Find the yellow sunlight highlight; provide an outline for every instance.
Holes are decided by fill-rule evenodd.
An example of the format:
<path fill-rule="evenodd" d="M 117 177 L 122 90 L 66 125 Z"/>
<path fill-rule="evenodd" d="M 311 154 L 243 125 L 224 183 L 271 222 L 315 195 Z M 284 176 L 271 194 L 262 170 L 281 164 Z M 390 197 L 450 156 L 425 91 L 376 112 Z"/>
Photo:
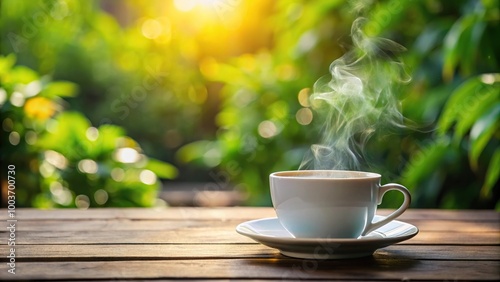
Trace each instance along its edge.
<path fill-rule="evenodd" d="M 45 120 L 51 117 L 56 111 L 58 106 L 55 103 L 48 99 L 43 97 L 35 97 L 27 100 L 24 106 L 25 112 L 28 117 L 34 119 Z"/>
<path fill-rule="evenodd" d="M 193 9 L 196 5 L 198 1 L 194 0 L 174 0 L 174 5 L 176 9 L 183 12 L 187 12 Z"/>
<path fill-rule="evenodd" d="M 187 12 L 192 10 L 196 7 L 198 6 L 199 7 L 212 8 L 218 3 L 216 2 L 221 2 L 225 0 L 174 0 L 174 5 L 176 9 L 183 12 Z"/>
<path fill-rule="evenodd" d="M 147 19 L 142 25 L 141 31 L 142 31 L 143 36 L 149 39 L 155 39 L 159 37 L 162 34 L 163 28 L 160 22 L 156 20 L 152 19 Z"/>

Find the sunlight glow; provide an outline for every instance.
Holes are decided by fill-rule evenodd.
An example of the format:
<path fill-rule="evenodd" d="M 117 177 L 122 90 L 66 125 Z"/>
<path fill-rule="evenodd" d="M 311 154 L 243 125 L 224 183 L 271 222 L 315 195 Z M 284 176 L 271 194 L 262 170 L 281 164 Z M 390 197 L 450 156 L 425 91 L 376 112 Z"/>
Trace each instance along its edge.
<path fill-rule="evenodd" d="M 98 166 L 96 162 L 90 159 L 83 159 L 85 160 L 81 160 L 78 164 L 78 168 L 81 172 L 90 174 L 94 174 L 97 173 L 98 169 Z"/>
<path fill-rule="evenodd" d="M 87 139 L 91 141 L 95 141 L 97 140 L 99 136 L 99 132 L 97 128 L 93 127 L 89 127 L 86 131 L 86 135 Z"/>
<path fill-rule="evenodd" d="M 142 170 L 139 177 L 141 182 L 147 185 L 152 185 L 156 183 L 157 179 L 156 174 L 150 170 Z"/>
<path fill-rule="evenodd" d="M 265 138 L 269 138 L 273 137 L 278 134 L 278 129 L 274 122 L 267 120 L 262 122 L 261 122 L 258 127 L 258 132 L 261 137 Z"/>
<path fill-rule="evenodd" d="M 500 81 L 500 75 L 494 74 L 485 74 L 481 75 L 481 80 L 483 83 L 492 85 L 493 84 L 496 82 Z"/>
<path fill-rule="evenodd" d="M 191 10 L 196 6 L 198 1 L 194 0 L 174 0 L 174 5 L 176 9 L 183 12 L 187 12 Z"/>
<path fill-rule="evenodd" d="M 96 203 L 100 205 L 104 205 L 108 200 L 109 197 L 107 192 L 101 188 L 94 193 L 94 199 Z"/>
<path fill-rule="evenodd" d="M 0 106 L 3 105 L 7 98 L 7 92 L 2 88 L 0 88 Z"/>
<path fill-rule="evenodd" d="M 5 132 L 9 132 L 13 130 L 13 126 L 14 126 L 12 119 L 8 118 L 5 118 L 2 123 L 2 127 Z"/>
<path fill-rule="evenodd" d="M 62 170 L 66 168 L 68 163 L 67 159 L 61 154 L 55 151 L 51 150 L 48 150 L 44 152 L 45 161 L 46 161 L 53 166 L 58 168 Z"/>
<path fill-rule="evenodd" d="M 309 100 L 310 92 L 311 92 L 310 88 L 305 88 L 301 90 L 300 91 L 298 95 L 298 100 L 301 106 L 305 107 L 309 107 L 310 105 Z"/>
<path fill-rule="evenodd" d="M 40 174 L 45 178 L 52 176 L 55 171 L 55 167 L 50 164 L 46 161 L 43 161 L 41 165 L 39 167 Z"/>
<path fill-rule="evenodd" d="M 9 134 L 9 142 L 13 145 L 15 146 L 19 144 L 20 140 L 20 136 L 18 132 L 14 131 Z"/>
<path fill-rule="evenodd" d="M 75 199 L 75 204 L 77 208 L 82 209 L 88 209 L 90 205 L 90 200 L 88 196 L 81 194 L 83 195 L 78 195 Z"/>
<path fill-rule="evenodd" d="M 13 92 L 10 98 L 10 100 L 11 104 L 17 107 L 19 107 L 23 106 L 25 102 L 25 98 L 23 94 L 17 91 Z"/>
<path fill-rule="evenodd" d="M 25 139 L 26 143 L 30 145 L 34 145 L 37 141 L 38 140 L 38 136 L 36 132 L 31 130 L 29 131 L 27 131 L 25 135 Z"/>
<path fill-rule="evenodd" d="M 299 110 L 298 110 L 296 114 L 296 119 L 299 124 L 303 125 L 307 125 L 311 123 L 313 119 L 313 115 L 312 111 L 308 108 L 303 108 Z"/>
<path fill-rule="evenodd" d="M 203 159 L 205 164 L 210 167 L 214 167 L 220 164 L 222 159 L 221 151 L 216 148 L 212 148 L 203 154 Z"/>
<path fill-rule="evenodd" d="M 70 204 L 72 200 L 72 195 L 70 190 L 62 185 L 60 182 L 55 181 L 50 184 L 50 190 L 52 199 L 57 203 L 61 205 L 66 206 Z"/>
<path fill-rule="evenodd" d="M 213 7 L 219 2 L 224 1 L 222 0 L 196 0 L 198 1 L 194 1 L 200 6 Z M 228 2 L 236 2 L 233 0 L 234 1 L 229 1 L 225 0 Z"/>
<path fill-rule="evenodd" d="M 152 19 L 147 19 L 142 25 L 141 31 L 142 31 L 143 36 L 149 39 L 155 39 L 159 37 L 162 33 L 163 32 L 163 28 L 160 22 L 156 20 Z"/>
<path fill-rule="evenodd" d="M 42 89 L 42 85 L 40 81 L 36 80 L 26 85 L 23 90 L 25 98 L 26 97 L 31 97 L 37 95 Z"/>
<path fill-rule="evenodd" d="M 135 149 L 131 148 L 121 148 L 116 151 L 115 150 L 114 158 L 118 161 L 124 163 L 134 163 L 140 160 L 140 155 Z"/>
<path fill-rule="evenodd" d="M 111 172 L 111 176 L 114 181 L 119 182 L 123 181 L 125 177 L 125 171 L 121 168 L 113 168 Z"/>

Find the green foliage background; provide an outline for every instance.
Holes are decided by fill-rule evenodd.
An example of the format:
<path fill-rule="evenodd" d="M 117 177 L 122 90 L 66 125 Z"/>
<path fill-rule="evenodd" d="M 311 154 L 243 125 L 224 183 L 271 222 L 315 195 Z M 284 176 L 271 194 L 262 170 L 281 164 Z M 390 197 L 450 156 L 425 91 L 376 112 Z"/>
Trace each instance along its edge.
<path fill-rule="evenodd" d="M 272 171 L 297 169 L 310 145 L 318 142 L 322 123 L 307 99 L 315 80 L 328 73 L 329 64 L 350 49 L 352 44 L 349 35 L 352 22 L 361 15 L 369 20 L 363 30 L 367 35 L 385 37 L 400 43 L 408 49 L 402 56 L 413 81 L 394 89 L 402 102 L 402 112 L 408 119 L 408 128 L 374 136 L 365 148 L 367 162 L 364 169 L 383 173 L 385 182 L 401 182 L 412 191 L 415 207 L 466 208 L 500 208 L 498 181 L 500 173 L 499 124 L 500 92 L 499 88 L 500 8 L 497 0 L 423 1 L 234 1 L 216 0 L 207 5 L 198 4 L 189 11 L 180 11 L 173 1 L 22 1 L 0 0 L 1 54 L 5 55 L 3 62 L 12 60 L 9 54 L 16 53 L 18 68 L 28 67 L 35 70 L 33 77 L 11 83 L 5 77 L 14 73 L 13 68 L 6 68 L 0 82 L 7 96 L 1 107 L 2 120 L 15 114 L 14 125 L 23 138 L 25 107 L 12 106 L 10 100 L 17 84 L 26 86 L 33 81 L 70 81 L 79 92 L 77 96 L 60 93 L 51 98 L 61 107 L 34 131 L 47 137 L 39 138 L 41 144 L 31 145 L 23 141 L 13 147 L 4 126 L 2 134 L 2 163 L 19 162 L 18 170 L 32 179 L 30 195 L 45 195 L 38 197 L 25 196 L 24 205 L 39 204 L 34 198 L 46 197 L 49 203 L 55 197 L 45 179 L 40 181 L 38 165 L 20 160 L 37 159 L 49 150 L 63 154 L 75 167 L 81 159 L 96 159 L 100 168 L 125 165 L 113 160 L 113 153 L 121 147 L 107 147 L 98 155 L 84 144 L 82 132 L 92 125 L 115 138 L 124 137 L 124 129 L 136 142 L 134 146 L 140 151 L 179 167 L 178 181 L 211 181 L 223 186 L 227 184 L 248 194 L 247 205 L 269 205 L 268 176 Z M 76 169 L 74 177 L 61 170 L 60 183 L 72 179 L 70 190 L 74 196 L 87 192 L 79 190 L 115 184 L 123 200 L 131 205 L 140 204 L 126 199 L 142 189 L 137 179 L 127 184 L 109 181 L 111 169 L 99 171 L 97 179 L 84 179 Z M 59 142 L 51 141 L 45 126 L 52 120 L 73 120 L 78 125 Z M 175 177 L 174 168 L 169 166 L 154 171 L 166 178 Z M 89 149 L 82 155 L 72 156 L 77 146 Z M 400 199 L 394 198 L 384 202 L 384 206 L 395 206 Z M 81 112 L 88 120 L 83 121 L 76 113 L 65 113 L 69 110 Z M 154 193 L 147 192 L 145 198 L 154 199 Z M 145 169 L 145 163 L 130 169 Z"/>

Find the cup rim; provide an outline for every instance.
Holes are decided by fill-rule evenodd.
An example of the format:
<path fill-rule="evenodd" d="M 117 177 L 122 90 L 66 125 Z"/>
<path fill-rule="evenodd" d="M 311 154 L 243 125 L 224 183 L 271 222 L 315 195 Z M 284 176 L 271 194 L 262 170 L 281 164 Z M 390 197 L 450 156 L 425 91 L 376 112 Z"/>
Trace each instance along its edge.
<path fill-rule="evenodd" d="M 331 180 L 335 180 L 340 181 L 344 180 L 347 181 L 355 179 L 380 179 L 381 175 L 377 173 L 371 172 L 360 171 L 346 170 L 290 170 L 288 171 L 279 171 L 271 173 L 270 177 L 276 178 L 287 179 L 306 179 L 313 180 L 311 179 Z M 352 177 L 333 177 L 318 175 L 314 175 L 314 177 L 310 177 L 311 175 L 317 173 L 326 173 L 324 174 L 333 173 L 347 173 L 352 174 Z M 298 174 L 304 174 L 302 175 L 296 175 Z"/>

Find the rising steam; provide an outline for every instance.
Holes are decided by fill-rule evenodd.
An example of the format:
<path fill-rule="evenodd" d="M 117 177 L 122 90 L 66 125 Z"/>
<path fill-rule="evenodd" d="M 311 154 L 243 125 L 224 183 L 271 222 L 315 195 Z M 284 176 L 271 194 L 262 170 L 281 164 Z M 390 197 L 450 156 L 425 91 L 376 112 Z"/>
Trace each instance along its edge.
<path fill-rule="evenodd" d="M 344 169 L 359 170 L 363 157 L 363 148 L 369 138 L 376 132 L 383 131 L 391 127 L 403 127 L 404 119 L 400 110 L 400 101 L 394 93 L 394 86 L 410 80 L 402 62 L 398 57 L 399 52 L 406 51 L 404 47 L 390 40 L 381 38 L 369 38 L 363 33 L 362 28 L 365 19 L 357 19 L 353 24 L 351 31 L 353 49 L 330 65 L 330 76 L 321 77 L 315 84 L 311 100 L 314 110 L 322 116 L 325 120 L 320 144 L 312 145 L 310 154 L 306 157 L 299 169 Z"/>

